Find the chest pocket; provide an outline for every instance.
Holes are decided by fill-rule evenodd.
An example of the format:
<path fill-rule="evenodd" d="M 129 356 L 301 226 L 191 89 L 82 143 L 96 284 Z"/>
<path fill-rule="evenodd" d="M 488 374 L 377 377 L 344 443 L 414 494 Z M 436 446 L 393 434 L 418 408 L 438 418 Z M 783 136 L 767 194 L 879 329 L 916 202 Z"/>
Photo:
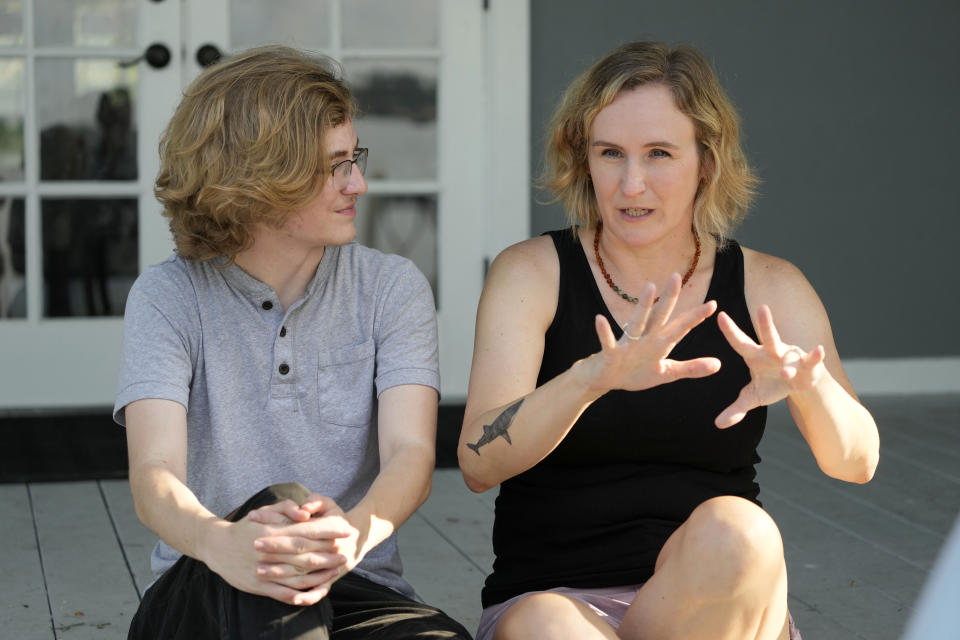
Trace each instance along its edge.
<path fill-rule="evenodd" d="M 323 422 L 342 426 L 365 427 L 370 423 L 374 399 L 375 343 L 372 339 L 364 343 L 322 352 L 318 356 L 318 389 L 319 415 Z"/>

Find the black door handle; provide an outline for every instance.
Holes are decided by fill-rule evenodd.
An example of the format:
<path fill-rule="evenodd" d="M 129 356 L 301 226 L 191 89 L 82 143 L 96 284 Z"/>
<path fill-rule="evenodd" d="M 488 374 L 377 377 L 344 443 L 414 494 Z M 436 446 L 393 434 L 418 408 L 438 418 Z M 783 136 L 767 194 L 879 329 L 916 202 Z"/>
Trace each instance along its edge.
<path fill-rule="evenodd" d="M 208 43 L 200 46 L 197 50 L 195 56 L 197 63 L 202 67 L 207 67 L 215 63 L 221 59 L 222 54 L 218 47 Z"/>
<path fill-rule="evenodd" d="M 137 64 L 144 60 L 152 67 L 156 69 L 161 69 L 165 67 L 170 63 L 171 57 L 171 53 L 169 49 L 166 45 L 159 43 L 150 44 L 142 55 L 135 59 L 119 62 L 117 66 L 124 67 L 129 67 Z"/>

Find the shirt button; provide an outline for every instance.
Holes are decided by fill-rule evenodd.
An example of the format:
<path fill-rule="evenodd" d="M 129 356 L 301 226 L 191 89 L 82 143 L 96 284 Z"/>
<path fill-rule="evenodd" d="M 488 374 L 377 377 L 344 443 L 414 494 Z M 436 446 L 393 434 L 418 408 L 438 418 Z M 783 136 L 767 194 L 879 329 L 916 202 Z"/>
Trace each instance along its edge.
<path fill-rule="evenodd" d="M 271 300 L 267 300 L 261 303 L 261 305 L 264 310 L 270 310 L 273 308 L 273 304 Z"/>
<path fill-rule="evenodd" d="M 279 337 L 285 337 L 287 332 L 285 326 L 283 326 L 280 331 L 279 335 L 281 336 Z"/>
<path fill-rule="evenodd" d="M 284 363 L 279 366 L 278 370 L 281 375 L 286 375 L 290 372 L 290 367 L 285 363 Z"/>

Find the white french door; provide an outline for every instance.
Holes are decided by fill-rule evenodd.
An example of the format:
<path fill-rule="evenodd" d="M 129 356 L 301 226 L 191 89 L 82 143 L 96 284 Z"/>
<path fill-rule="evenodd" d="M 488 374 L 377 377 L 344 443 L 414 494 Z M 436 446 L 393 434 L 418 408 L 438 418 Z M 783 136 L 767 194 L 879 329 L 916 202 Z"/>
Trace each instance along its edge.
<path fill-rule="evenodd" d="M 151 191 L 157 170 L 157 141 L 184 87 L 210 58 L 270 41 L 322 52 L 341 61 L 364 111 L 355 126 L 363 144 L 371 148 L 368 195 L 361 201 L 357 224 L 361 243 L 410 257 L 428 277 L 437 296 L 444 400 L 457 403 L 465 396 L 472 348 L 474 317 L 487 260 L 506 245 L 526 237 L 528 220 L 527 51 L 527 0 L 487 3 L 480 0 L 12 0 L 0 3 L 0 175 L 0 409 L 110 406 L 114 396 L 125 295 L 139 270 L 166 257 L 172 249 L 168 229 Z"/>
<path fill-rule="evenodd" d="M 151 191 L 156 164 L 156 139 L 175 99 L 180 77 L 175 64 L 157 68 L 135 61 L 144 52 L 144 43 L 179 28 L 179 8 L 176 2 L 141 3 L 134 0 L 14 0 L 0 4 L 0 164 L 0 409 L 110 405 L 115 389 L 124 304 L 129 287 L 140 269 L 156 259 L 158 221 L 152 220 L 156 207 Z"/>

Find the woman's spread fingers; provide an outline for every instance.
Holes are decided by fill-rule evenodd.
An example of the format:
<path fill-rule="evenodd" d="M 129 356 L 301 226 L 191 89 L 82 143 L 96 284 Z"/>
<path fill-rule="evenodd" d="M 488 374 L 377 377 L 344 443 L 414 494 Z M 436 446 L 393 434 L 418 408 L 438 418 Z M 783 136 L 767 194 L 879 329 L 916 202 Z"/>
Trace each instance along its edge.
<path fill-rule="evenodd" d="M 664 361 L 667 377 L 670 381 L 687 378 L 699 378 L 706 377 L 715 373 L 721 368 L 721 361 L 713 357 L 703 357 L 685 361 L 668 360 Z"/>
<path fill-rule="evenodd" d="M 651 314 L 651 310 L 654 306 L 655 292 L 655 287 L 652 283 L 648 283 L 641 292 L 637 303 L 626 324 L 630 326 L 630 334 L 637 337 L 642 337 L 646 330 Z"/>
<path fill-rule="evenodd" d="M 758 309 L 758 321 L 757 332 L 762 344 L 770 346 L 776 346 L 781 344 L 781 339 L 774 323 L 772 312 L 767 305 L 761 305 Z"/>
<path fill-rule="evenodd" d="M 715 425 L 721 429 L 730 427 L 738 423 L 745 417 L 746 413 L 758 406 L 755 394 L 750 385 L 742 388 L 736 400 L 719 414 L 715 420 Z"/>
<path fill-rule="evenodd" d="M 608 320 L 602 315 L 598 314 L 595 318 L 595 327 L 601 346 L 604 351 L 615 349 L 617 342 L 614 336 Z"/>
<path fill-rule="evenodd" d="M 688 310 L 672 320 L 666 328 L 665 338 L 673 344 L 679 342 L 687 333 L 712 315 L 716 309 L 716 302 L 711 300 L 693 309 Z"/>
<path fill-rule="evenodd" d="M 733 349 L 740 355 L 745 358 L 752 354 L 754 351 L 760 347 L 752 338 L 742 331 L 730 317 L 725 312 L 721 311 L 718 315 L 717 321 L 722 332 Z"/>
<path fill-rule="evenodd" d="M 746 410 L 739 408 L 736 403 L 726 408 L 715 420 L 715 425 L 719 428 L 724 429 L 733 426 L 741 421 L 746 416 Z"/>
<path fill-rule="evenodd" d="M 666 324 L 674 309 L 682 286 L 682 279 L 679 274 L 673 273 L 668 280 L 666 285 L 657 302 L 653 306 L 648 323 L 652 327 L 657 327 Z"/>
<path fill-rule="evenodd" d="M 821 363 L 825 360 L 825 348 L 821 345 L 819 345 L 804 357 L 804 364 L 812 368 Z"/>

